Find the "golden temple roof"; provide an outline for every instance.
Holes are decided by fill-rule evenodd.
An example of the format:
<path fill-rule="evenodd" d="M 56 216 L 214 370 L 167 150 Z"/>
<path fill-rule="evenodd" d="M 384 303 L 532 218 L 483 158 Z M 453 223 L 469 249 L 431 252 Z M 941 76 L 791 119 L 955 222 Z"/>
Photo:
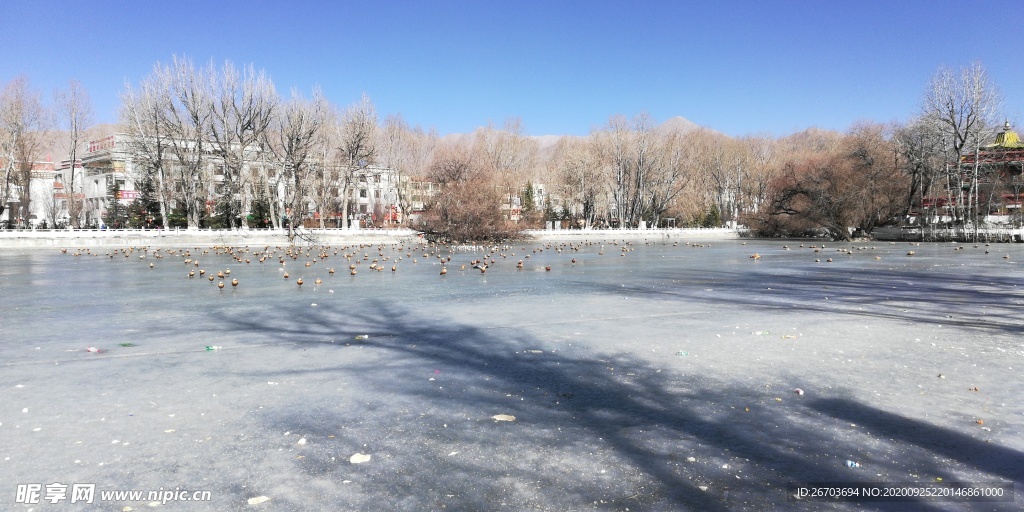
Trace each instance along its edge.
<path fill-rule="evenodd" d="M 1016 132 L 1012 130 L 1010 124 L 1007 119 L 1004 125 L 1003 131 L 997 134 L 994 143 L 984 147 L 987 149 L 1017 149 L 1024 148 L 1024 143 L 1021 142 L 1020 138 Z"/>

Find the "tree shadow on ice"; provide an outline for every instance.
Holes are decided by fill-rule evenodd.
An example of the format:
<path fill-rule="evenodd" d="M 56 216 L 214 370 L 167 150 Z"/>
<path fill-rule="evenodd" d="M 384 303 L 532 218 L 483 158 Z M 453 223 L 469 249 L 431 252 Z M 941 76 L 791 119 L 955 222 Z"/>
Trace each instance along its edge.
<path fill-rule="evenodd" d="M 874 436 L 894 440 L 902 444 L 917 446 L 936 456 L 956 460 L 1002 480 L 1024 483 L 1024 453 L 931 424 L 882 410 L 851 400 L 839 398 L 811 400 L 807 405 L 812 409 L 833 418 L 855 423 L 871 431 Z"/>
<path fill-rule="evenodd" d="M 343 311 L 286 306 L 267 315 L 234 319 L 234 328 L 320 351 L 324 363 L 314 368 L 288 368 L 276 372 L 282 379 L 333 376 L 354 377 L 360 389 L 360 403 L 334 408 L 324 404 L 305 405 L 300 393 L 294 405 L 267 411 L 262 420 L 270 430 L 300 432 L 310 441 L 295 468 L 328 489 L 323 498 L 345 508 L 403 510 L 454 508 L 482 510 L 505 506 L 513 509 L 756 510 L 778 508 L 788 499 L 787 483 L 817 481 L 861 481 L 873 479 L 845 467 L 844 460 L 866 452 L 856 436 L 847 436 L 851 419 L 889 414 L 862 404 L 805 400 L 676 370 L 662 370 L 628 353 L 601 360 L 583 350 L 554 345 L 515 329 L 487 329 L 419 315 L 391 304 L 370 304 Z M 903 462 L 925 476 L 943 473 L 934 455 L 947 457 L 1002 478 L 1019 478 L 1014 472 L 941 447 L 941 442 L 962 442 L 961 435 L 928 425 L 942 441 L 902 451 Z M 387 362 L 346 363 L 346 350 L 379 350 Z M 875 426 L 893 430 L 922 426 L 912 420 L 890 416 Z M 857 504 L 860 509 L 907 510 L 907 503 Z M 911 438 L 892 436 L 895 440 L 878 439 L 882 450 L 915 442 Z M 358 451 L 373 455 L 371 464 L 350 465 L 347 458 Z M 330 342 L 362 333 L 370 337 L 348 347 Z M 1007 462 L 1022 461 L 1018 452 L 993 448 Z M 844 510 L 849 504 L 818 504 L 812 508 Z M 277 502 L 303 503 L 301 496 L 278 496 Z M 939 510 L 926 503 L 915 503 L 916 510 Z M 516 416 L 514 421 L 495 421 L 498 414 Z"/>
<path fill-rule="evenodd" d="M 1024 303 L 1024 279 L 955 273 L 862 268 L 852 269 L 824 269 L 816 267 L 807 272 L 785 272 L 770 268 L 760 270 L 664 273 L 654 276 L 645 283 L 630 283 L 611 286 L 580 282 L 578 286 L 614 294 L 626 293 L 667 300 L 691 301 L 696 300 L 706 303 L 837 313 L 858 316 L 893 319 L 1000 331 L 1010 334 L 1024 333 L 1024 325 L 1019 318 L 1019 306 Z"/>

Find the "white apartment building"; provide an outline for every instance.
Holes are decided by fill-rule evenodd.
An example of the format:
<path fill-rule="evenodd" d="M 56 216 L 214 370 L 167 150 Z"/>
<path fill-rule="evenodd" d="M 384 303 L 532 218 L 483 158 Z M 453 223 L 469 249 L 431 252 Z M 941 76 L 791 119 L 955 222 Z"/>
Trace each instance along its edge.
<path fill-rule="evenodd" d="M 44 226 L 53 228 L 54 220 L 64 217 L 60 214 L 60 206 L 56 200 L 56 194 L 60 193 L 54 187 L 56 171 L 56 164 L 47 160 L 46 162 L 35 162 L 32 167 L 28 189 L 29 207 L 30 213 L 27 220 L 23 216 L 22 204 L 25 193 L 22 187 L 12 184 L 4 211 L 0 218 L 0 225 L 12 227 L 25 226 L 27 221 L 28 226 L 34 228 Z"/>
<path fill-rule="evenodd" d="M 356 171 L 346 185 L 340 182 L 331 188 L 338 195 L 323 220 L 326 227 L 342 227 L 347 222 L 352 226 L 381 226 L 399 223 L 407 216 L 423 210 L 428 199 L 437 189 L 435 184 L 399 176 L 389 168 L 372 165 Z M 128 135 L 117 133 L 87 143 L 74 167 L 75 191 L 84 204 L 81 221 L 81 226 L 102 226 L 105 214 L 112 201 L 117 200 L 127 205 L 140 196 L 138 185 L 142 179 L 143 170 L 133 163 Z M 59 213 L 58 221 L 68 222 L 67 195 L 71 178 L 71 162 L 66 160 L 49 177 L 41 177 L 42 182 L 33 188 L 44 194 L 49 194 Z M 204 192 L 208 213 L 212 213 L 217 199 L 222 199 L 224 177 L 217 157 L 210 156 L 203 179 L 207 187 Z M 292 184 L 273 171 L 273 162 L 252 162 L 252 168 L 268 165 L 266 175 L 276 212 L 288 212 L 286 201 Z M 309 198 L 303 223 L 311 227 L 319 227 L 321 214 L 313 200 Z M 33 201 L 33 210 L 40 219 L 45 218 L 42 208 L 45 201 Z M 110 197 L 108 192 L 115 181 L 121 190 L 119 199 Z M 246 210 L 252 198 L 235 197 Z M 408 199 L 409 212 L 403 211 L 399 195 Z M 347 202 L 348 212 L 341 212 Z M 347 190 L 348 201 L 342 194 Z M 175 205 L 169 203 L 168 211 Z M 243 211 L 243 216 L 251 212 Z"/>
<path fill-rule="evenodd" d="M 70 225 L 68 204 L 72 187 L 72 175 L 74 180 L 73 187 L 75 195 L 82 204 L 80 219 L 80 226 L 98 227 L 103 225 L 103 217 L 112 201 L 117 200 L 126 206 L 139 196 L 136 187 L 136 178 L 131 159 L 125 150 L 124 135 L 114 134 L 88 142 L 78 155 L 79 159 L 73 163 L 69 160 L 62 161 L 59 168 L 55 169 L 48 187 L 37 187 L 44 196 L 43 201 L 33 201 L 43 209 L 47 202 L 45 195 L 50 192 L 56 213 L 57 225 Z M 110 197 L 109 190 L 116 181 L 120 189 L 120 197 L 116 198 Z"/>
<path fill-rule="evenodd" d="M 399 176 L 392 169 L 380 166 L 373 165 L 357 171 L 349 191 L 349 216 L 351 221 L 359 221 L 359 226 L 373 226 L 377 227 L 401 223 L 409 216 L 413 216 L 424 210 L 429 199 L 438 189 L 436 184 L 423 180 L 418 180 L 405 176 Z M 408 204 L 408 211 L 404 211 L 402 204 L 403 198 Z"/>

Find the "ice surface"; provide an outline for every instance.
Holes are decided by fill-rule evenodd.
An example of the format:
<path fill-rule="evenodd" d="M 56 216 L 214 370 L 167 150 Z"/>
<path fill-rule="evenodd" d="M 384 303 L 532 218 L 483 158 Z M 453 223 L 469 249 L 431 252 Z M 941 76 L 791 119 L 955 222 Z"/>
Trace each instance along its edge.
<path fill-rule="evenodd" d="M 786 485 L 795 482 L 1014 482 L 1019 495 L 1024 481 L 1024 369 L 1022 245 L 949 244 L 827 243 L 808 241 L 627 241 L 596 238 L 589 243 L 531 242 L 490 250 L 437 251 L 411 246 L 331 247 L 323 259 L 314 251 L 279 264 L 280 250 L 260 264 L 257 246 L 231 255 L 205 248 L 117 251 L 111 249 L 0 251 L 0 480 L 9 509 L 18 483 L 96 483 L 98 490 L 210 489 L 210 503 L 167 503 L 167 510 L 441 510 L 624 510 L 907 509 L 907 504 L 789 503 Z M 1019 503 L 916 503 L 925 510 L 1017 510 Z M 108 503 L 110 509 L 146 506 L 144 501 Z M 472 267 L 480 258 L 488 261 L 486 274 Z M 249 508 L 248 499 L 266 496 L 270 500 Z M 353 465 L 354 453 L 370 457 Z"/>

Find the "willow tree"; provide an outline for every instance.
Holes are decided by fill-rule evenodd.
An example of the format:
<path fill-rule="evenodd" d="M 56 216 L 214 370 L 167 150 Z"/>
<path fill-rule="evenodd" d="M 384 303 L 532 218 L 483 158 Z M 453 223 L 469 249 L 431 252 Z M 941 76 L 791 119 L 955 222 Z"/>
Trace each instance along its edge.
<path fill-rule="evenodd" d="M 899 170 L 897 157 L 897 143 L 892 139 L 890 126 L 872 123 L 858 123 L 853 126 L 844 140 L 844 155 L 850 166 L 850 171 L 859 178 L 860 190 L 855 196 L 859 202 L 855 209 L 857 213 L 855 228 L 868 235 L 876 227 L 890 223 L 901 215 L 907 209 L 907 199 L 905 192 L 909 186 L 909 177 Z"/>
<path fill-rule="evenodd" d="M 479 160 L 479 154 L 464 144 L 450 141 L 440 144 L 434 152 L 429 169 L 428 178 L 439 187 L 439 191 L 429 200 L 421 227 L 429 239 L 436 241 L 461 243 L 482 242 L 498 243 L 517 238 L 520 229 L 513 223 L 504 218 L 501 211 L 502 195 L 496 186 L 494 176 L 487 171 L 487 166 Z"/>
<path fill-rule="evenodd" d="M 807 149 L 790 154 L 778 177 L 773 183 L 771 209 L 758 217 L 757 230 L 764 234 L 783 235 L 798 235 L 807 230 L 823 228 L 835 240 L 848 240 L 857 231 L 868 235 L 875 227 L 886 223 L 904 211 L 908 178 L 898 170 L 895 154 L 896 149 L 884 126 L 873 124 L 860 124 L 855 126 L 833 146 Z"/>

